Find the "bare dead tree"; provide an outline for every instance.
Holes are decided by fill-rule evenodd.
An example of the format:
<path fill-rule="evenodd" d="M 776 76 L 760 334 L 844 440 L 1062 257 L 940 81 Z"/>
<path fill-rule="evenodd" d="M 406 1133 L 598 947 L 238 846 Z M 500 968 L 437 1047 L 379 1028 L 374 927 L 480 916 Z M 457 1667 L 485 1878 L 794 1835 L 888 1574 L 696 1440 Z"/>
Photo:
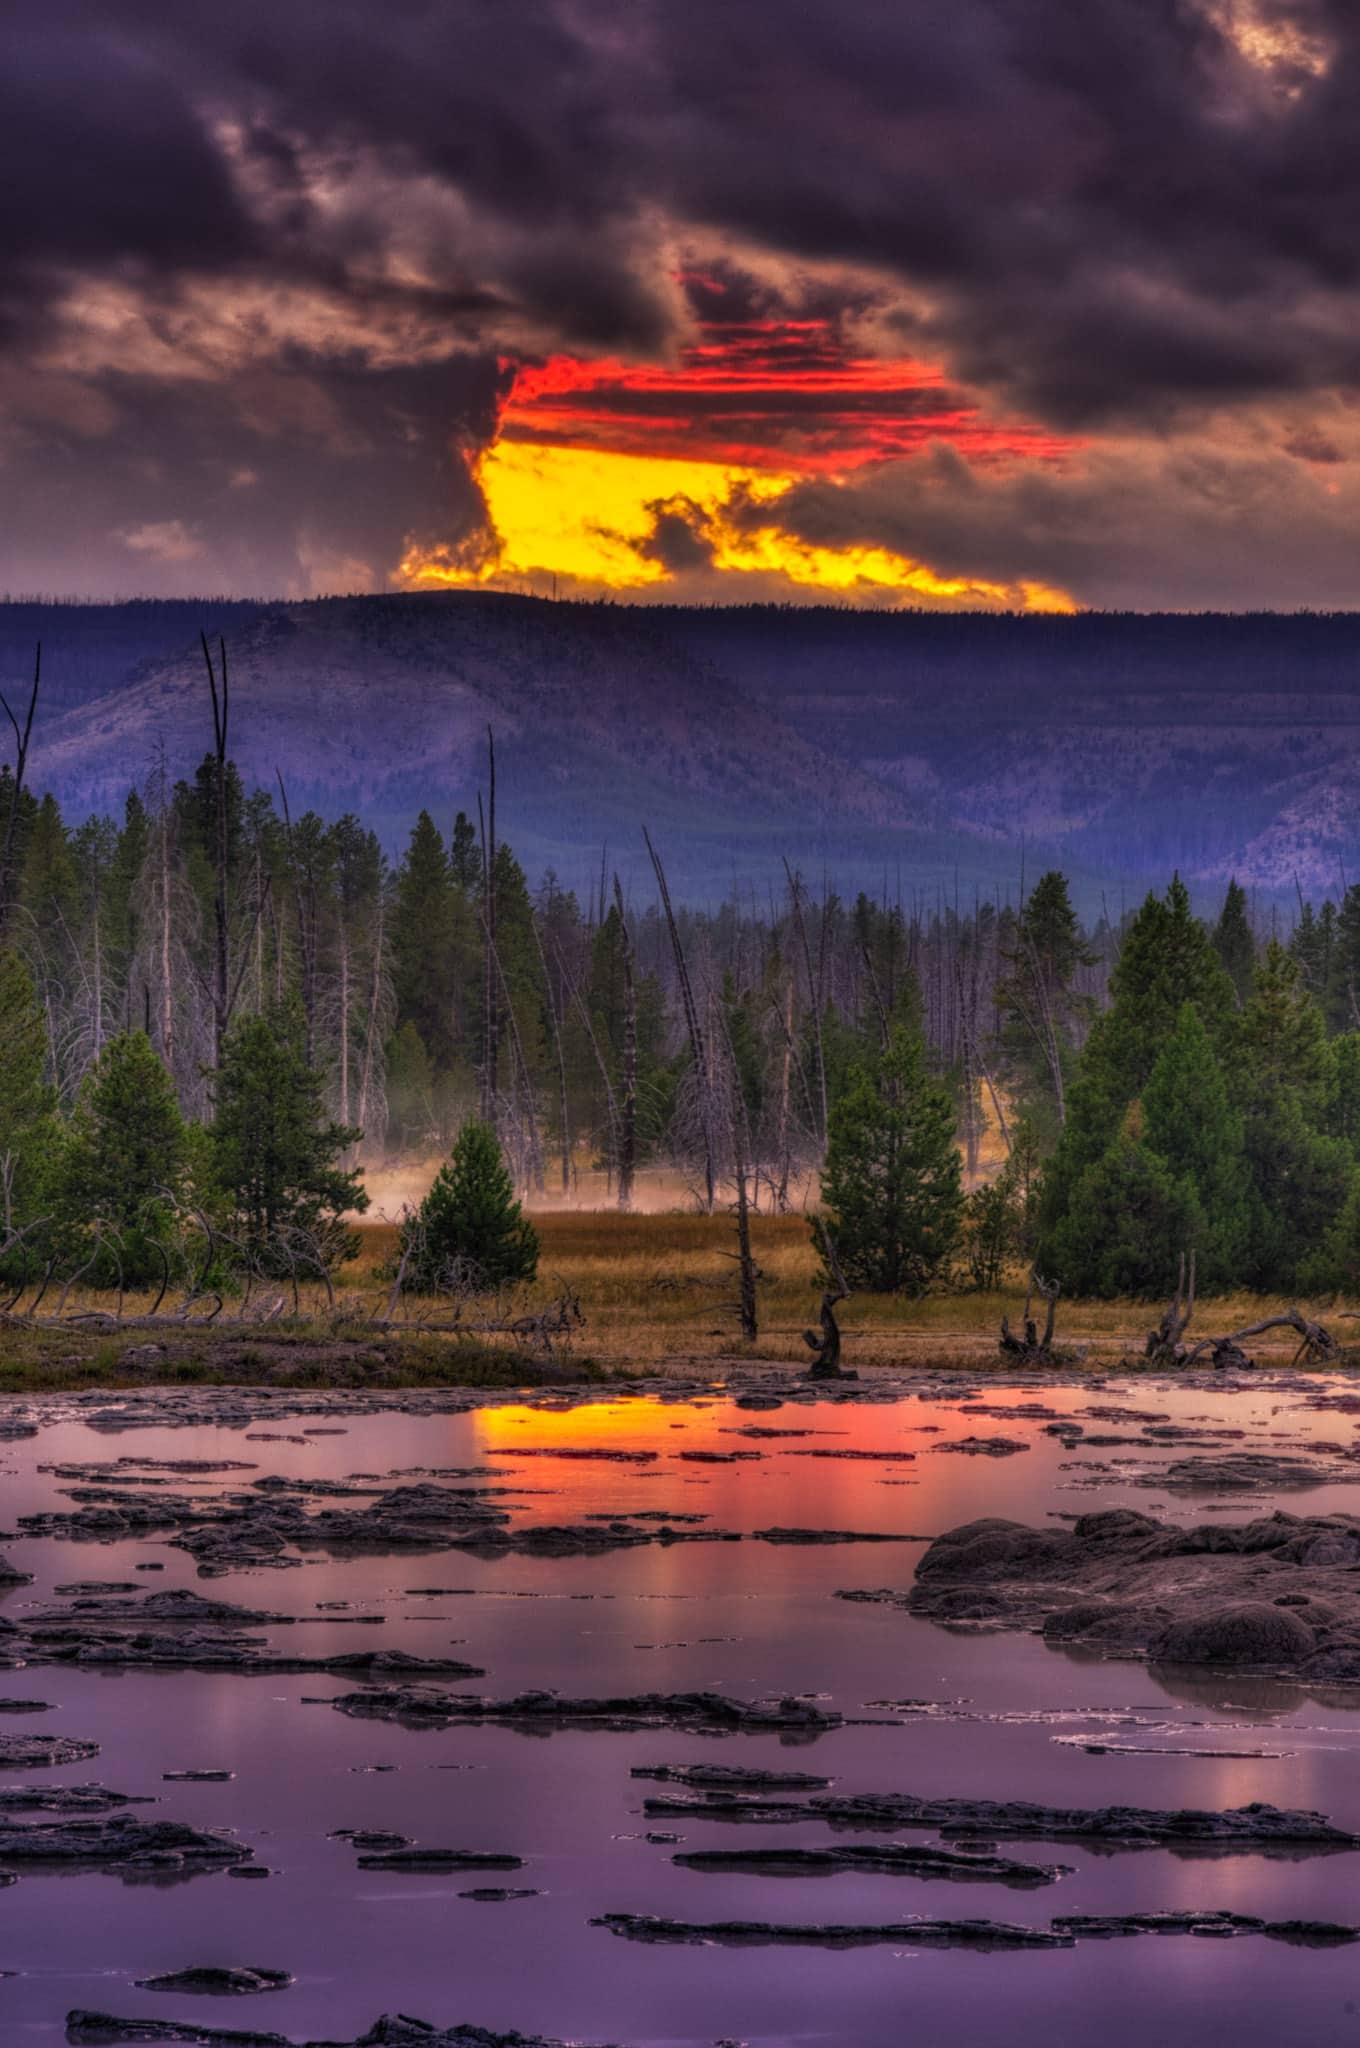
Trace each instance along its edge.
<path fill-rule="evenodd" d="M 1057 1302 L 1061 1292 L 1061 1282 L 1043 1280 L 1035 1270 L 1030 1272 L 1022 1320 L 1022 1334 L 1018 1336 L 1012 1332 L 1008 1316 L 1002 1315 L 999 1343 L 1002 1353 L 1035 1362 L 1049 1360 L 1053 1355 Z M 1037 1323 L 1031 1314 L 1031 1303 L 1034 1292 L 1047 1304 L 1047 1311 L 1043 1336 L 1039 1336 Z"/>
<path fill-rule="evenodd" d="M 484 951 L 481 1080 L 481 1113 L 483 1121 L 495 1127 L 497 1106 L 499 1021 L 497 1013 L 497 966 L 494 958 L 497 934 L 497 860 L 495 807 L 496 785 L 494 734 L 488 725 L 488 794 L 485 814 L 479 792 L 478 805 L 481 834 L 483 877 L 483 923 L 487 942 Z"/>
<path fill-rule="evenodd" d="M 624 995 L 622 1085 L 619 1126 L 617 1201 L 621 1211 L 630 1210 L 632 1202 L 637 1150 L 637 1008 L 633 945 L 628 928 L 621 883 L 616 871 L 613 881 L 620 939 L 620 953 Z"/>
<path fill-rule="evenodd" d="M 1178 1361 L 1187 1367 L 1208 1353 L 1215 1369 L 1249 1367 L 1253 1361 L 1240 1347 L 1247 1340 L 1275 1329 L 1293 1329 L 1301 1339 L 1290 1361 L 1291 1368 L 1306 1360 L 1320 1362 L 1335 1360 L 1339 1350 L 1336 1340 L 1322 1324 L 1303 1316 L 1296 1307 L 1291 1307 L 1285 1314 L 1265 1318 L 1223 1337 L 1202 1339 Z"/>
<path fill-rule="evenodd" d="M 229 1018 L 228 845 L 228 772 L 229 682 L 224 639 L 219 639 L 221 674 L 220 698 L 215 668 L 205 632 L 200 635 L 209 684 L 214 730 L 214 943 L 213 966 L 214 1065 L 220 1068 Z"/>
<path fill-rule="evenodd" d="M 1158 1364 L 1178 1364 L 1184 1361 L 1183 1338 L 1194 1314 L 1196 1278 L 1194 1250 L 1189 1254 L 1188 1279 L 1186 1255 L 1183 1250 L 1180 1256 L 1176 1291 L 1158 1324 L 1148 1335 L 1144 1354 L 1150 1362 Z"/>
<path fill-rule="evenodd" d="M 784 865 L 790 891 L 795 930 L 798 935 L 808 985 L 818 1090 L 819 1125 L 818 1134 L 821 1151 L 825 1152 L 829 1121 L 828 1096 L 822 1021 L 822 992 L 820 977 L 815 977 L 802 902 L 800 882 L 785 856 Z M 823 915 L 823 936 L 824 941 L 826 919 Z"/>
<path fill-rule="evenodd" d="M 556 991 L 548 967 L 537 915 L 531 912 L 530 923 L 543 977 L 546 1007 L 548 1015 L 558 1081 L 561 1152 L 561 1187 L 564 1197 L 571 1193 L 572 1146 L 566 1060 Z"/>
<path fill-rule="evenodd" d="M 836 1307 L 850 1296 L 851 1291 L 839 1264 L 834 1243 L 823 1218 L 818 1218 L 818 1225 L 826 1267 L 827 1285 L 822 1295 L 819 1314 L 820 1332 L 809 1329 L 803 1333 L 804 1342 L 815 1355 L 807 1377 L 816 1380 L 840 1379 L 857 1377 L 841 1367 L 841 1334 L 835 1313 Z"/>
<path fill-rule="evenodd" d="M 15 893 L 15 861 L 19 824 L 32 728 L 39 694 L 41 671 L 41 640 L 36 645 L 34 672 L 27 708 L 22 725 L 4 694 L 0 692 L 0 704 L 13 730 L 16 751 L 3 849 L 0 853 L 0 943 L 4 943 Z"/>
<path fill-rule="evenodd" d="M 687 963 L 672 905 L 664 868 L 645 826 L 643 834 L 655 874 L 671 945 L 697 1082 L 701 1092 L 700 1116 L 704 1157 L 705 1193 L 705 1212 L 712 1214 L 716 1193 L 716 1169 L 709 1060 Z"/>
<path fill-rule="evenodd" d="M 293 891 L 298 950 L 300 994 L 304 1021 L 304 1052 L 307 1066 L 314 1067 L 317 994 L 318 885 L 311 842 L 300 856 L 285 784 L 281 773 L 275 769 L 283 814 L 285 846 Z"/>

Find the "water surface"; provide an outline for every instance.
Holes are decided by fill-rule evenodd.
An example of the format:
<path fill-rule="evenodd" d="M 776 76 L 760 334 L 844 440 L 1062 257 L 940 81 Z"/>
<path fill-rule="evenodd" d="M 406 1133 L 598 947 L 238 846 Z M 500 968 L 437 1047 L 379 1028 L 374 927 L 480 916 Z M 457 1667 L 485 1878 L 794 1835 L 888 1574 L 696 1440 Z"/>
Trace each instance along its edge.
<path fill-rule="evenodd" d="M 593 1558 L 482 1560 L 457 1552 L 333 1558 L 205 1581 L 165 1538 L 107 1545 L 18 1537 L 3 1548 L 35 1581 L 3 1602 L 13 1618 L 75 1579 L 131 1580 L 152 1591 L 172 1584 L 309 1619 L 272 1640 L 310 1655 L 377 1645 L 484 1664 L 486 1680 L 436 1683 L 501 1695 L 536 1686 L 575 1693 L 711 1689 L 745 1698 L 802 1694 L 878 1724 L 841 1727 L 811 1740 L 464 1726 L 429 1731 L 355 1720 L 308 1700 L 352 1690 L 353 1681 L 313 1675 L 103 1674 L 46 1667 L 0 1672 L 0 1693 L 56 1703 L 56 1713 L 4 1717 L 0 1729 L 97 1739 L 102 1755 L 51 1775 L 157 1796 L 147 1814 L 235 1830 L 273 1874 L 258 1884 L 212 1875 L 173 1885 L 126 1884 L 113 1875 L 23 1875 L 0 1906 L 0 2040 L 57 2043 L 71 2006 L 350 2040 L 384 2011 L 597 2041 L 656 2044 L 1025 2043 L 1354 2043 L 1360 2033 L 1360 1948 L 1310 1952 L 1256 1939 L 1149 1938 L 1046 1953 L 655 1947 L 628 1944 L 589 1924 L 596 1914 L 633 1910 L 692 1920 L 885 1921 L 962 1915 L 1043 1925 L 1052 1914 L 1186 1907 L 1360 1921 L 1360 1857 L 1213 1859 L 1015 1843 L 1014 1854 L 1074 1866 L 1060 1885 L 1033 1892 L 861 1874 L 795 1880 L 694 1872 L 672 1864 L 674 1850 L 842 1840 L 815 1823 L 775 1829 L 645 1818 L 633 1765 L 715 1761 L 819 1771 L 843 1790 L 1024 1798 L 1074 1805 L 1303 1805 L 1360 1830 L 1360 1697 L 1230 1679 L 1168 1685 L 1137 1664 L 1078 1660 L 1028 1635 L 950 1632 L 889 1607 L 836 1600 L 837 1589 L 908 1586 L 924 1538 L 985 1513 L 1036 1522 L 1118 1502 L 1185 1522 L 1269 1511 L 1360 1512 L 1360 1480 L 1249 1501 L 1172 1494 L 1134 1482 L 1187 1450 L 1335 1445 L 1350 1459 L 1354 1418 L 1310 1404 L 1343 1382 L 1263 1377 L 1247 1388 L 1114 1379 L 1093 1387 L 937 1383 L 872 1406 L 825 1400 L 751 1413 L 723 1395 L 439 1413 L 311 1414 L 242 1425 L 101 1432 L 63 1400 L 26 1402 L 40 1435 L 0 1446 L 4 1525 L 67 1502 L 70 1483 L 40 1466 L 111 1459 L 249 1459 L 258 1470 L 167 1485 L 235 1488 L 264 1473 L 409 1484 L 409 1468 L 497 1466 L 517 1521 L 573 1522 L 603 1511 L 697 1513 L 748 1541 L 652 1545 Z M 478 1878 L 364 1872 L 336 1828 L 392 1829 L 428 1845 L 514 1851 L 536 1898 L 490 1904 L 458 1897 Z M 136 1991 L 134 1978 L 202 1963 L 251 1963 L 293 1971 L 287 1992 L 231 2002 Z M 816 1548 L 748 1540 L 772 1524 L 898 1533 L 902 1542 Z M 1147 1442 L 1145 1421 L 1095 1422 L 1091 1407 L 1135 1409 L 1231 1436 L 1216 1445 Z M 1113 1449 L 1066 1448 L 1043 1430 L 1054 1412 L 1140 1441 Z M 948 1439 L 992 1434 L 1024 1441 L 1026 1451 L 999 1459 L 940 1452 Z M 599 1447 L 659 1453 L 645 1466 L 516 1454 Z M 804 1457 L 811 1449 L 915 1452 L 902 1462 Z M 166 1784 L 165 1770 L 229 1769 L 226 1784 Z M 758 1451 L 734 1464 L 691 1463 L 684 1450 Z M 734 1434 L 752 1426 L 813 1431 L 787 1440 Z M 680 1845 L 647 1841 L 648 1828 L 682 1834 Z"/>

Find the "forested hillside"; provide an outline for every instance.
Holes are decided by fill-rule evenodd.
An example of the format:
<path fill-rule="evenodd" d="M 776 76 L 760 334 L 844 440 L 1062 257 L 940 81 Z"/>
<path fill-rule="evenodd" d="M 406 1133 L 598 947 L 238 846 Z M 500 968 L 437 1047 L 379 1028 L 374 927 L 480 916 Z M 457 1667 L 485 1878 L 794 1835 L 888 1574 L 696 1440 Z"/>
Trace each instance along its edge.
<path fill-rule="evenodd" d="M 231 754 L 240 702 L 220 645 L 207 651 L 200 701 L 216 743 L 184 778 L 159 765 L 108 814 L 72 819 L 34 776 L 37 745 L 0 777 L 0 1187 L 4 1243 L 94 1272 L 155 1267 L 169 1217 L 216 1214 L 257 1248 L 296 1227 L 338 1259 L 365 1168 L 395 1158 L 428 1164 L 473 1120 L 493 1132 L 521 1190 L 572 1198 L 587 1170 L 623 1208 L 659 1169 L 684 1201 L 784 1209 L 822 1182 L 850 1271 L 869 1287 L 991 1286 L 1020 1260 L 1086 1293 L 1160 1293 L 1184 1250 L 1196 1252 L 1201 1288 L 1330 1288 L 1360 1283 L 1360 882 L 1287 922 L 1231 882 L 1205 922 L 1179 877 L 1118 916 L 1082 920 L 1058 868 L 1034 877 L 1022 901 L 838 891 L 794 861 L 765 896 L 739 886 L 716 908 L 686 906 L 671 887 L 666 832 L 646 839 L 647 883 L 628 883 L 607 858 L 583 891 L 528 861 L 500 802 L 505 766 L 484 731 L 467 736 L 472 809 L 418 816 L 394 859 L 362 811 L 324 812 L 305 804 L 287 778 L 251 789 Z"/>
<path fill-rule="evenodd" d="M 1024 875 L 1061 865 L 1084 916 L 1112 915 L 1174 869 L 1205 910 L 1235 873 L 1264 904 L 1335 893 L 1360 865 L 1359 624 L 1354 617 L 988 617 L 764 607 L 707 611 L 566 603 L 467 593 L 326 600 L 303 604 L 140 603 L 121 606 L 0 605 L 0 688 L 22 690 L 39 636 L 44 642 L 44 713 L 35 732 L 33 773 L 74 818 L 118 808 L 129 782 L 142 786 L 161 752 L 172 781 L 193 772 L 207 727 L 199 627 L 225 637 L 236 689 L 235 755 L 248 790 L 284 776 L 299 805 L 359 812 L 394 856 L 422 807 L 444 822 L 473 806 L 487 724 L 501 747 L 503 820 L 531 871 L 549 866 L 583 892 L 606 843 L 626 885 L 647 881 L 642 823 L 665 836 L 677 895 L 713 907 L 739 878 L 764 900 L 792 853 L 845 897 L 889 890 L 923 903 L 954 892 L 1016 902 Z"/>

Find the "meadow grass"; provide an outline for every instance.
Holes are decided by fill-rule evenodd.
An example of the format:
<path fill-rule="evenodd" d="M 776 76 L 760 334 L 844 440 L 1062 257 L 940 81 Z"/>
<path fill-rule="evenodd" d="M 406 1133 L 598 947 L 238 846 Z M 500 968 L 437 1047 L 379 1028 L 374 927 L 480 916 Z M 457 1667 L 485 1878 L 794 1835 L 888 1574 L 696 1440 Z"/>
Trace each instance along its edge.
<path fill-rule="evenodd" d="M 806 1364 L 802 1332 L 818 1318 L 820 1256 L 806 1216 L 756 1214 L 750 1222 L 758 1269 L 759 1338 L 743 1343 L 736 1314 L 735 1222 L 726 1211 L 711 1216 L 680 1208 L 626 1214 L 604 1208 L 533 1210 L 542 1245 L 538 1281 L 509 1300 L 467 1305 L 463 1335 L 420 1326 L 449 1320 L 450 1304 L 430 1298 L 403 1297 L 401 1329 L 383 1331 L 398 1237 L 395 1222 L 360 1222 L 358 1257 L 336 1274 L 334 1306 L 315 1283 L 301 1288 L 300 1312 L 267 1324 L 232 1325 L 230 1302 L 219 1325 L 137 1326 L 152 1297 L 129 1294 L 123 1307 L 130 1326 L 66 1321 L 58 1330 L 11 1321 L 0 1326 L 0 1391 L 47 1385 L 187 1382 L 388 1385 L 515 1385 L 542 1375 L 510 1336 L 476 1331 L 486 1318 L 535 1310 L 566 1291 L 578 1296 L 586 1322 L 556 1360 L 556 1370 L 583 1377 L 721 1368 L 735 1361 Z M 1003 1366 L 996 1341 L 1003 1312 L 1017 1325 L 1025 1298 L 1025 1273 L 1017 1269 L 999 1292 L 937 1291 L 922 1299 L 856 1293 L 839 1308 L 847 1366 Z M 1061 1300 L 1058 1313 L 1059 1344 L 1085 1347 L 1088 1371 L 1139 1360 L 1160 1302 Z M 1238 1292 L 1199 1303 L 1190 1338 L 1236 1330 L 1290 1305 L 1282 1299 Z M 1277 1364 L 1292 1355 L 1296 1339 L 1286 1330 L 1252 1342 L 1252 1353 Z M 110 1311 L 110 1296 L 74 1289 L 66 1305 L 67 1317 Z M 1325 1321 L 1348 1304 L 1303 1304 Z"/>

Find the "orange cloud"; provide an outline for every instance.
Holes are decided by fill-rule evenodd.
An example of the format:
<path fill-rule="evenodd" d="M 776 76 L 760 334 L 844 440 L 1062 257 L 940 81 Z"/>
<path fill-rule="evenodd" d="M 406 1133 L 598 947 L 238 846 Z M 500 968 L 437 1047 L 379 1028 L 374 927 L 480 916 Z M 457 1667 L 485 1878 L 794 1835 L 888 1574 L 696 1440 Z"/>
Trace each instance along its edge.
<path fill-rule="evenodd" d="M 1075 610 L 1069 594 L 1045 585 L 950 572 L 874 544 L 823 546 L 799 534 L 780 510 L 797 483 L 815 476 L 830 485 L 945 440 L 971 463 L 1054 460 L 1077 444 L 1036 426 L 989 421 L 933 368 L 909 358 L 868 357 L 849 346 L 840 321 L 734 309 L 729 282 L 692 277 L 685 281 L 702 314 L 695 339 L 671 365 L 557 356 L 516 368 L 494 439 L 475 465 L 489 527 L 462 548 L 409 545 L 397 576 L 409 588 L 565 579 L 579 591 L 653 592 L 685 575 L 702 574 L 708 592 L 728 581 L 767 593 L 782 587 L 934 605 L 1039 610 Z"/>

